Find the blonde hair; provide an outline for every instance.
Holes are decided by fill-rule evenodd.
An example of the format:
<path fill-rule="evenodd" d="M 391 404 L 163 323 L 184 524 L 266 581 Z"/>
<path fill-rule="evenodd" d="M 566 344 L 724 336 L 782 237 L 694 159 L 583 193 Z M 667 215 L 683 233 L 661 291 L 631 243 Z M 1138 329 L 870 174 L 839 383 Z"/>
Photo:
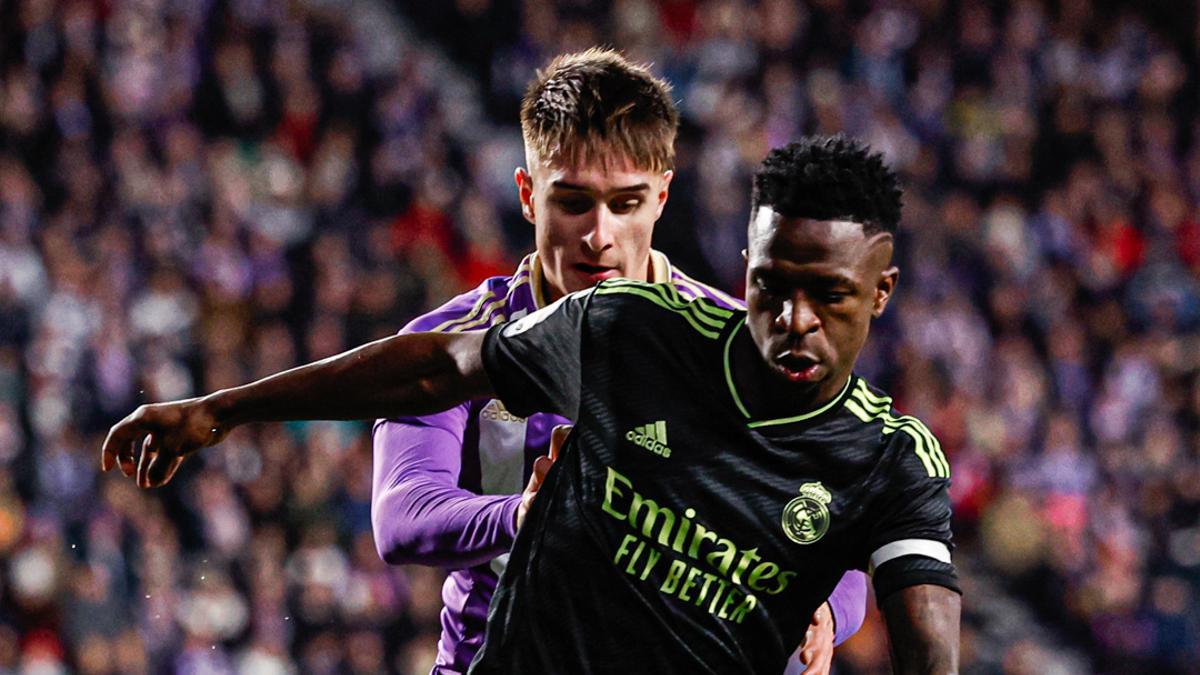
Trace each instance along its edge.
<path fill-rule="evenodd" d="M 606 167 L 611 160 L 625 160 L 641 170 L 666 171 L 674 166 L 674 143 L 678 122 L 678 114 L 667 82 L 652 75 L 646 66 L 632 63 L 619 53 L 610 49 L 592 48 L 585 51 L 557 56 L 547 67 L 539 71 L 527 91 L 521 105 L 521 126 L 528 156 L 545 163 L 599 162 Z"/>

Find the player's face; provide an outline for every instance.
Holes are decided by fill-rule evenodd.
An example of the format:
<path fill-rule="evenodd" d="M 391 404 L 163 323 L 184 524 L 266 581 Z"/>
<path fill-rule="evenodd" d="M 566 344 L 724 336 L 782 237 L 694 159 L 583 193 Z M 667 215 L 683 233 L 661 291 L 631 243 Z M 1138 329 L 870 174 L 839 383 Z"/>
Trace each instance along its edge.
<path fill-rule="evenodd" d="M 644 281 L 649 277 L 651 232 L 666 203 L 672 171 L 654 172 L 638 169 L 625 162 L 610 162 L 607 171 L 600 163 L 560 166 L 531 161 L 532 174 L 521 167 L 516 170 L 515 177 L 525 218 L 535 225 L 536 246 L 543 268 L 547 294 L 551 301 L 565 294 L 588 288 L 606 279 L 620 277 Z"/>
<path fill-rule="evenodd" d="M 890 264 L 893 238 L 887 233 L 865 236 L 861 224 L 845 221 L 828 221 L 783 217 L 765 206 L 756 213 L 750 228 L 746 295 L 749 330 L 769 370 L 779 378 L 779 382 L 818 402 L 834 397 L 843 386 L 868 335 L 871 320 L 882 314 L 898 280 L 898 270 Z"/>

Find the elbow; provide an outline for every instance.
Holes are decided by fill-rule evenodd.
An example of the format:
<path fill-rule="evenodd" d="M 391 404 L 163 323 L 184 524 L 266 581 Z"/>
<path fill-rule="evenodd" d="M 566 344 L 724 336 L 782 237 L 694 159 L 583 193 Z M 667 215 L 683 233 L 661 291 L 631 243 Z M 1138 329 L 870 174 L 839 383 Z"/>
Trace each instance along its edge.
<path fill-rule="evenodd" d="M 404 554 L 404 548 L 401 542 L 396 536 L 394 530 L 372 509 L 372 530 L 376 551 L 381 560 L 390 564 L 404 564 L 401 560 Z"/>
<path fill-rule="evenodd" d="M 388 507 L 397 501 L 397 496 L 393 491 L 389 491 L 376 500 L 371 511 L 372 529 L 377 553 L 384 562 L 393 565 L 418 564 L 424 563 L 424 553 L 420 538 L 411 521 L 403 515 L 398 515 L 402 511 Z"/>
<path fill-rule="evenodd" d="M 373 522 L 373 529 L 376 551 L 381 560 L 392 565 L 408 564 L 407 548 L 400 542 L 390 536 L 391 532 L 377 522 Z"/>

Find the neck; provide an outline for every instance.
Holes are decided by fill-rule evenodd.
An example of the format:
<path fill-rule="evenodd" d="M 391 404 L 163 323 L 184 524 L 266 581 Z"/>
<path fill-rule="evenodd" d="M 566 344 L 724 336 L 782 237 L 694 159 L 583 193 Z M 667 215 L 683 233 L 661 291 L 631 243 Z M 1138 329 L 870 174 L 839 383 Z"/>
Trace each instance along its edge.
<path fill-rule="evenodd" d="M 547 305 L 554 302 L 566 294 L 548 282 L 544 275 L 540 278 L 541 286 L 541 294 L 545 304 Z"/>

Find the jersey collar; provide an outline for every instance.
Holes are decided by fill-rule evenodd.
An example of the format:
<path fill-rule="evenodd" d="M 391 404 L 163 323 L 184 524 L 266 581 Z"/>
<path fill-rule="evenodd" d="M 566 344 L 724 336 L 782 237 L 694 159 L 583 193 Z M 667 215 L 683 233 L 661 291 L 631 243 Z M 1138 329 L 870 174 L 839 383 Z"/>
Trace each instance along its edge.
<path fill-rule="evenodd" d="M 743 315 L 736 323 L 726 336 L 723 352 L 723 359 L 725 379 L 732 399 L 739 411 L 747 421 L 747 426 L 751 428 L 758 428 L 785 425 L 802 422 L 813 419 L 842 405 L 845 401 L 855 379 L 855 375 L 851 374 L 842 390 L 836 396 L 826 403 L 815 409 L 798 415 L 781 418 L 758 420 L 753 419 L 737 389 L 731 366 L 731 350 L 735 338 L 745 326 L 745 319 Z"/>
<path fill-rule="evenodd" d="M 544 293 L 544 274 L 542 264 L 536 250 L 525 257 L 518 267 L 518 275 L 523 269 L 528 269 L 531 289 L 535 306 L 538 310 L 545 307 L 548 303 Z M 651 262 L 649 283 L 664 283 L 670 281 L 672 277 L 672 266 L 666 255 L 655 250 L 650 250 L 650 257 Z"/>

